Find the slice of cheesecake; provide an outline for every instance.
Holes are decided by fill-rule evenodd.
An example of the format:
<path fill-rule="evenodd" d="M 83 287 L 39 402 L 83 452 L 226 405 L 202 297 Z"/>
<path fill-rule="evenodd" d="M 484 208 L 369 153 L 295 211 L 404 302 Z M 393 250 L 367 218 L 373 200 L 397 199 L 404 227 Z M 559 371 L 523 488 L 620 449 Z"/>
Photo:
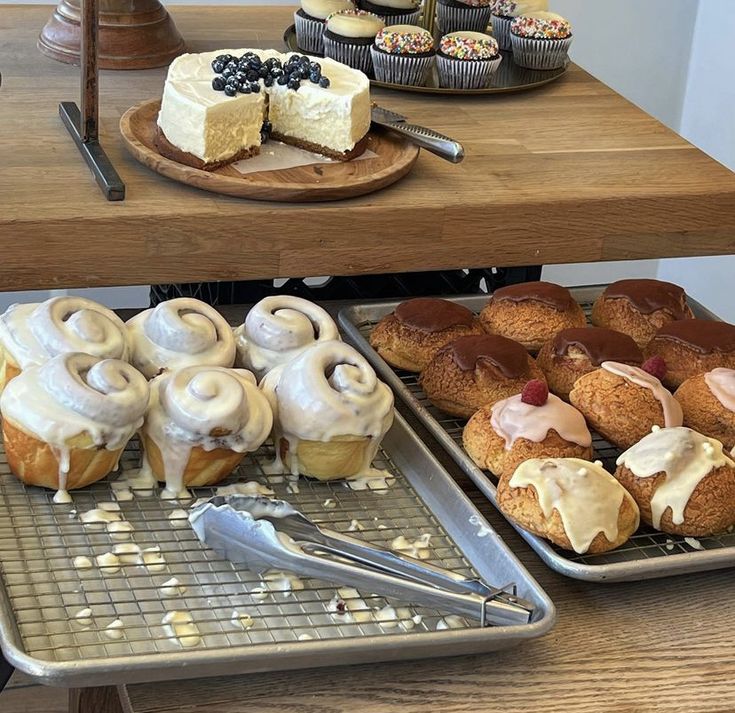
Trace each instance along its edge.
<path fill-rule="evenodd" d="M 281 68 L 295 67 L 292 57 L 273 50 L 255 50 L 241 49 L 182 55 L 171 64 L 166 81 L 158 121 L 158 147 L 161 154 L 179 162 L 208 170 L 257 154 L 261 143 L 261 130 L 265 120 L 270 122 L 273 138 L 340 160 L 350 160 L 364 151 L 370 123 L 369 81 L 364 74 L 332 60 L 312 58 L 302 61 L 306 77 L 280 79 L 284 73 Z M 269 62 L 268 78 L 251 76 L 238 91 L 226 86 L 219 58 L 229 56 L 240 58 L 247 54 L 255 55 L 264 63 Z"/>

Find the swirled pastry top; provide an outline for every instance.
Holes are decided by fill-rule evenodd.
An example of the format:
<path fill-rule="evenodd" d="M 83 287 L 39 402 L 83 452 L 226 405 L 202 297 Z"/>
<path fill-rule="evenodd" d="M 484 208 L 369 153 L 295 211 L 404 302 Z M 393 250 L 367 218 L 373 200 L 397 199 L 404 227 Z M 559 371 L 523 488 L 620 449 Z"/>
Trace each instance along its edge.
<path fill-rule="evenodd" d="M 83 352 L 97 357 L 127 360 L 129 356 L 128 338 L 124 323 L 114 312 L 91 300 L 81 297 L 62 296 L 49 299 L 41 303 L 13 304 L 0 317 L 0 342 L 5 350 L 21 369 L 45 363 L 49 359 L 59 354 L 75 352 Z"/>
<path fill-rule="evenodd" d="M 255 305 L 247 315 L 244 324 L 235 330 L 239 361 L 246 368 L 251 370 L 260 378 L 277 366 L 288 363 L 309 347 L 318 342 L 339 340 L 339 336 L 337 326 L 327 312 L 316 304 L 298 297 L 281 295 L 266 297 Z"/>
<path fill-rule="evenodd" d="M 219 312 L 205 303 L 192 298 L 177 298 L 161 303 L 156 307 L 144 311 L 129 320 L 127 326 L 131 344 L 131 361 L 149 380 L 164 370 L 196 365 L 204 365 L 232 367 L 235 355 L 235 343 L 231 328 Z"/>
<path fill-rule="evenodd" d="M 363 356 L 352 347 L 339 341 L 330 341 L 317 344 L 283 367 L 273 377 L 269 376 L 262 385 L 272 403 L 276 404 L 275 414 L 279 427 L 287 437 L 292 436 L 305 440 L 326 442 L 337 436 L 365 436 L 380 440 L 390 427 L 393 417 L 393 396 L 389 387 L 377 379 L 375 372 Z"/>
<path fill-rule="evenodd" d="M 9 382 L 0 398 L 0 410 L 2 416 L 51 445 L 64 448 L 69 440 L 83 433 L 88 433 L 96 445 L 112 450 L 122 447 L 142 424 L 149 399 L 149 388 L 144 376 L 128 363 L 112 359 L 104 359 L 81 353 L 59 354 L 40 366 L 30 366 Z"/>

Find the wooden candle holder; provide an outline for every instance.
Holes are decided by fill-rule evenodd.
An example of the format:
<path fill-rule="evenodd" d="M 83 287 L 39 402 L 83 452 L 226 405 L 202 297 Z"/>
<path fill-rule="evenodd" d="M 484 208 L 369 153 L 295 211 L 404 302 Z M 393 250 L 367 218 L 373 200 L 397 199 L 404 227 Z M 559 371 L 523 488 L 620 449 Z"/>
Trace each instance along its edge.
<path fill-rule="evenodd" d="M 99 0 L 98 62 L 101 69 L 140 69 L 165 66 L 185 50 L 184 42 L 169 14 L 158 0 Z M 62 62 L 79 64 L 82 32 L 82 0 L 61 0 L 38 38 L 38 48 L 44 54 Z"/>

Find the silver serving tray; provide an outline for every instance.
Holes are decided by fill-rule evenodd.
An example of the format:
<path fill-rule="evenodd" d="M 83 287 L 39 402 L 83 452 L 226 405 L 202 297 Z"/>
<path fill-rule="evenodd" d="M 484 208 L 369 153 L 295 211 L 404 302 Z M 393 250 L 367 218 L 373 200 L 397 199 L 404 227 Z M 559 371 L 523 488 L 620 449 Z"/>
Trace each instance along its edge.
<path fill-rule="evenodd" d="M 555 571 L 573 578 L 600 582 L 635 581 L 735 566 L 735 532 L 693 540 L 658 532 L 644 526 L 623 546 L 611 552 L 598 555 L 579 555 L 561 549 L 513 524 L 515 528 L 547 565 Z M 417 382 L 417 374 L 394 369 L 384 361 L 370 345 L 367 338 L 374 325 L 384 316 L 393 311 L 400 301 L 391 301 L 350 306 L 339 311 L 339 322 L 346 336 L 363 354 L 492 503 L 496 505 L 495 476 L 478 468 L 462 448 L 462 431 L 465 421 L 451 417 L 435 408 L 426 398 Z M 612 473 L 615 468 L 615 460 L 621 451 L 593 432 L 593 445 L 596 455 Z M 588 314 L 594 300 L 605 286 L 572 288 L 572 293 Z M 487 295 L 446 298 L 479 312 L 489 300 Z M 715 315 L 691 298 L 689 303 L 697 317 L 718 319 Z"/>
<path fill-rule="evenodd" d="M 110 478 L 73 493 L 74 505 L 53 505 L 51 492 L 23 485 L 9 473 L 4 453 L 0 452 L 0 647 L 9 662 L 41 683 L 59 686 L 86 686 L 223 675 L 486 652 L 508 647 L 548 632 L 555 620 L 554 605 L 398 413 L 375 464 L 397 475 L 388 492 L 350 490 L 343 482 L 322 483 L 300 478 L 298 494 L 290 491 L 288 480 L 266 475 L 264 468 L 273 458 L 272 448 L 263 448 L 250 457 L 227 482 L 256 479 L 311 517 L 328 522 L 331 528 L 345 532 L 356 518 L 365 529 L 351 534 L 385 546 L 401 533 L 412 540 L 425 532 L 431 533 L 431 562 L 501 586 L 514 582 L 520 596 L 532 601 L 536 608 L 531 624 L 481 629 L 476 622 L 465 621 L 461 629 L 435 631 L 441 612 L 412 606 L 423 619 L 412 630 L 385 629 L 376 624 L 339 621 L 325 609 L 337 587 L 317 580 L 304 579 L 304 589 L 290 594 L 283 589 L 260 602 L 247 593 L 260 583 L 259 577 L 222 559 L 203 547 L 189 527 L 174 528 L 166 515 L 182 505 L 136 491 L 133 501 L 119 503 L 125 518 L 134 525 L 133 540 L 143 547 L 159 545 L 167 564 L 164 572 L 152 573 L 139 566 L 127 566 L 118 574 L 103 576 L 98 569 L 77 571 L 71 562 L 76 555 L 93 556 L 111 549 L 111 538 L 105 531 L 90 531 L 69 511 L 85 512 L 101 502 L 113 500 Z M 167 610 L 188 609 L 202 634 L 202 644 L 185 650 L 165 632 L 161 620 Z M 188 588 L 182 595 L 164 599 L 157 588 L 174 575 Z M 233 629 L 230 618 L 234 608 L 255 618 L 255 626 L 247 631 Z M 115 642 L 104 635 L 106 624 L 119 617 L 125 625 L 125 638 Z M 74 614 L 84 607 L 93 608 L 94 624 L 86 630 L 75 621 Z M 131 447 L 123 457 L 123 471 L 137 465 L 138 453 Z M 371 608 L 383 606 L 386 600 L 367 592 L 360 593 Z M 196 497 L 211 497 L 213 488 L 196 488 Z M 330 497 L 336 506 L 330 509 L 323 504 Z"/>
<path fill-rule="evenodd" d="M 498 70 L 493 77 L 489 87 L 478 89 L 457 89 L 440 87 L 438 73 L 435 66 L 428 75 L 424 85 L 416 86 L 385 82 L 371 79 L 371 86 L 375 88 L 384 88 L 408 92 L 441 95 L 480 95 L 503 94 L 518 92 L 534 89 L 545 85 L 557 80 L 567 72 L 569 64 L 562 68 L 551 70 L 534 70 L 521 67 L 514 62 L 512 51 L 502 51 L 503 60 Z M 295 25 L 291 24 L 284 32 L 283 39 L 287 50 L 295 52 L 317 56 L 323 56 L 317 53 L 308 53 L 298 47 L 296 39 Z"/>

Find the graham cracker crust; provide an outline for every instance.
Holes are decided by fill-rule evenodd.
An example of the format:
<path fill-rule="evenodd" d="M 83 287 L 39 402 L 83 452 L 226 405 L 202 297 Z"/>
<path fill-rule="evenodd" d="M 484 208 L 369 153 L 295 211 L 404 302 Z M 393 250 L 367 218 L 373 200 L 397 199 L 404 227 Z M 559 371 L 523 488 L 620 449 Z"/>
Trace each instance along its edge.
<path fill-rule="evenodd" d="M 270 135 L 272 139 L 315 153 L 344 162 L 349 161 L 361 155 L 367 149 L 368 139 L 367 134 L 355 145 L 353 149 L 347 152 L 338 152 L 321 145 L 288 136 L 283 135 L 273 130 Z"/>
<path fill-rule="evenodd" d="M 228 159 L 216 162 L 207 163 L 190 153 L 182 151 L 172 144 L 167 139 L 161 129 L 157 126 L 157 133 L 155 142 L 158 152 L 163 156 L 179 163 L 193 167 L 201 170 L 212 171 L 240 160 L 249 158 L 258 154 L 259 150 L 259 146 L 253 146 L 243 149 Z"/>

